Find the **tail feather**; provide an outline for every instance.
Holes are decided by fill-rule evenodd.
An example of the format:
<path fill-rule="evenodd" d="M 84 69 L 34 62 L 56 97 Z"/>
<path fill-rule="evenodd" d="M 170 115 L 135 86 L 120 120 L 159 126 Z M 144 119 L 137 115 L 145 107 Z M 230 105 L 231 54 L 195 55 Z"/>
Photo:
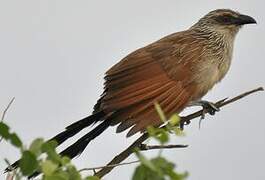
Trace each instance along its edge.
<path fill-rule="evenodd" d="M 80 132 L 83 129 L 95 123 L 100 121 L 105 115 L 105 113 L 101 111 L 97 113 L 80 120 L 66 127 L 66 130 L 60 133 L 53 137 L 54 138 L 49 139 L 49 141 L 55 140 L 58 144 L 59 145 L 61 144 L 68 139 L 73 136 Z"/>
<path fill-rule="evenodd" d="M 110 126 L 111 122 L 112 121 L 106 120 L 105 120 L 91 131 L 79 139 L 73 144 L 64 150 L 60 153 L 62 156 L 66 156 L 72 159 L 73 158 L 77 156 L 82 153 L 91 140 L 92 140 L 98 136 Z"/>

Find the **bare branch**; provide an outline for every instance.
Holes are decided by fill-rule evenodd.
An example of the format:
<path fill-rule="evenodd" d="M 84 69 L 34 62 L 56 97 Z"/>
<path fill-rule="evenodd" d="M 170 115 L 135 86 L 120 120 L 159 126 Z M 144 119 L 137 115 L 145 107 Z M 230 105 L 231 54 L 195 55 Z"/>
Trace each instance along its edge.
<path fill-rule="evenodd" d="M 16 171 L 18 170 L 14 169 L 12 171 L 8 172 L 7 177 L 6 175 L 6 180 L 14 180 L 14 179 L 16 175 Z M 11 164 L 10 163 L 8 160 L 8 159 L 5 158 L 4 160 L 9 167 L 10 167 Z"/>
<path fill-rule="evenodd" d="M 154 150 L 157 149 L 172 149 L 181 148 L 185 148 L 189 146 L 187 145 L 153 145 L 141 144 L 139 147 L 140 151 Z"/>
<path fill-rule="evenodd" d="M 8 110 L 12 104 L 15 99 L 15 97 L 13 97 L 5 109 L 2 114 L 1 121 L 2 122 L 3 122 L 6 114 Z"/>
<path fill-rule="evenodd" d="M 185 148 L 189 146 L 187 145 L 152 145 L 142 144 L 139 146 L 139 150 L 141 151 L 145 151 L 157 149 L 166 149 L 181 148 Z M 107 165 L 105 166 L 101 166 L 89 168 L 84 168 L 80 170 L 79 171 L 79 172 L 86 171 L 94 171 L 92 172 L 96 173 L 95 170 L 100 169 L 106 168 L 109 167 L 115 167 L 120 166 L 133 164 L 141 162 L 138 160 L 135 161 L 127 162 L 123 163 Z"/>
<path fill-rule="evenodd" d="M 11 106 L 13 102 L 15 99 L 15 97 L 13 97 L 5 109 L 2 114 L 1 121 L 0 122 L 3 122 L 5 117 L 8 110 Z M 3 138 L 2 136 L 0 139 L 0 143 L 3 139 Z"/>
<path fill-rule="evenodd" d="M 109 163 L 96 173 L 95 172 L 95 176 L 97 176 L 100 178 L 101 178 L 110 172 L 111 172 L 112 169 L 116 167 L 115 165 L 119 164 L 132 154 L 137 147 L 141 147 L 142 143 L 149 138 L 147 133 L 144 133 L 134 142 L 127 148 L 119 154 L 112 159 Z M 245 92 L 235 97 L 230 99 L 226 98 L 219 101 L 215 103 L 216 107 L 220 108 L 226 105 L 230 104 L 243 98 L 251 94 L 255 93 L 259 91 L 263 91 L 265 90 L 261 87 Z M 203 112 L 202 110 L 201 110 L 186 116 L 182 117 L 181 118 L 181 124 L 188 124 L 190 121 L 191 120 L 202 116 Z M 166 127 L 164 126 L 160 127 L 162 128 Z M 205 112 L 203 113 L 207 113 L 209 112 Z"/>
<path fill-rule="evenodd" d="M 79 171 L 79 172 L 86 171 L 94 171 L 94 173 L 96 169 L 100 169 L 108 167 L 114 167 L 128 165 L 138 163 L 141 161 L 137 160 L 136 161 L 126 162 L 124 163 L 114 164 L 103 166 L 96 167 L 90 168 L 84 168 L 80 170 Z"/>
<path fill-rule="evenodd" d="M 220 108 L 226 105 L 230 104 L 243 98 L 251 94 L 255 93 L 259 91 L 264 91 L 263 87 L 259 87 L 259 88 L 254 89 L 250 91 L 248 91 L 239 95 L 235 97 L 230 99 L 226 98 L 216 102 L 215 105 L 216 107 Z M 199 110 L 201 111 L 198 111 L 187 116 L 183 117 L 181 117 L 181 123 L 189 122 L 189 121 L 198 117 L 202 117 L 201 116 L 203 112 L 203 110 Z"/>

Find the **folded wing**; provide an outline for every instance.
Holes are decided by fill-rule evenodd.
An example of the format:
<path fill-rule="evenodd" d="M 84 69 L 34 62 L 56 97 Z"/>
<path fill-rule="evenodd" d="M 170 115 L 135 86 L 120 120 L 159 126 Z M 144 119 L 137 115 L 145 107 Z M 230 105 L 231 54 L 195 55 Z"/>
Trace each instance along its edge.
<path fill-rule="evenodd" d="M 187 55 L 187 54 L 182 55 L 180 52 L 193 47 L 181 44 L 181 38 L 178 38 L 178 35 L 171 35 L 173 39 L 161 40 L 156 42 L 144 48 L 140 49 L 125 57 L 122 61 L 111 68 L 106 74 L 105 91 L 101 98 L 95 106 L 95 112 L 102 111 L 109 114 L 116 113 L 110 117 L 113 125 L 119 124 L 116 132 L 121 132 L 131 127 L 128 136 L 130 136 L 140 131 L 144 131 L 147 126 L 160 126 L 162 123 L 154 107 L 154 103 L 159 103 L 166 115 L 170 116 L 174 113 L 179 113 L 190 101 L 196 89 L 196 85 L 193 81 L 193 74 L 189 64 L 191 63 L 190 59 L 194 56 L 194 53 L 199 53 L 199 49 Z M 179 44 L 175 42 L 179 40 Z"/>

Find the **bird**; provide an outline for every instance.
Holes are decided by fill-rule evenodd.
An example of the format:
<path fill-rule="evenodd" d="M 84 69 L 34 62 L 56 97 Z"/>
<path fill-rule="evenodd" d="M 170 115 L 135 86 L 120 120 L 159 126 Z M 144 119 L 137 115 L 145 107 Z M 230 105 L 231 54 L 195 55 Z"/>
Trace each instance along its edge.
<path fill-rule="evenodd" d="M 210 102 L 201 99 L 214 85 L 222 80 L 227 73 L 230 67 L 233 53 L 234 42 L 237 34 L 243 25 L 250 24 L 257 24 L 256 20 L 250 16 L 242 14 L 230 9 L 218 9 L 210 12 L 198 20 L 196 23 L 186 30 L 170 34 L 144 47 L 140 48 L 129 54 L 108 70 L 105 74 L 104 90 L 94 107 L 92 115 L 84 118 L 66 127 L 66 129 L 49 140 L 55 140 L 59 145 L 86 128 L 98 123 L 98 125 L 60 153 L 61 155 L 66 156 L 72 159 L 82 153 L 90 142 L 111 126 L 117 126 L 116 131 L 118 133 L 128 130 L 127 138 L 139 132 L 145 132 L 148 126 L 160 127 L 163 123 L 154 107 L 155 102 L 159 104 L 165 113 L 167 118 L 176 113 L 180 113 L 185 108 L 191 105 L 199 105 L 205 108 L 211 109 L 212 113 L 219 110 Z M 18 165 L 18 161 L 11 166 L 12 169 Z"/>

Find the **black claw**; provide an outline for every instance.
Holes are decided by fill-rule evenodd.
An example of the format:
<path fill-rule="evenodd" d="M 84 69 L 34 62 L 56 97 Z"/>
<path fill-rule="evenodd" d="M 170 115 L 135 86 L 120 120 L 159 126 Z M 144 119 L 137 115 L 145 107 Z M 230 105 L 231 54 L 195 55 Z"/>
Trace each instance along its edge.
<path fill-rule="evenodd" d="M 192 122 L 189 120 L 185 120 L 185 121 L 180 123 L 180 129 L 183 130 L 184 130 L 184 126 L 187 125 L 188 125 Z"/>
<path fill-rule="evenodd" d="M 221 110 L 217 107 L 216 106 L 215 104 L 207 101 L 202 101 L 202 105 L 203 109 L 204 109 L 211 115 L 215 115 L 216 111 L 217 112 Z"/>
<path fill-rule="evenodd" d="M 220 110 L 218 110 L 208 109 L 209 114 L 211 115 L 215 115 L 216 112 Z"/>
<path fill-rule="evenodd" d="M 221 110 L 217 107 L 218 103 L 216 104 L 208 101 L 200 100 L 202 101 L 197 101 L 190 104 L 191 106 L 195 105 L 193 106 L 202 106 L 203 110 L 202 111 L 201 119 L 204 119 L 205 118 L 205 114 L 209 113 L 211 115 L 215 115 L 216 111 L 217 112 Z M 221 100 L 219 103 L 224 101 L 228 98 Z"/>
<path fill-rule="evenodd" d="M 215 115 L 215 111 L 209 110 L 209 114 L 211 115 Z"/>
<path fill-rule="evenodd" d="M 186 120 L 185 123 L 185 125 L 188 125 L 192 122 L 190 120 Z"/>

